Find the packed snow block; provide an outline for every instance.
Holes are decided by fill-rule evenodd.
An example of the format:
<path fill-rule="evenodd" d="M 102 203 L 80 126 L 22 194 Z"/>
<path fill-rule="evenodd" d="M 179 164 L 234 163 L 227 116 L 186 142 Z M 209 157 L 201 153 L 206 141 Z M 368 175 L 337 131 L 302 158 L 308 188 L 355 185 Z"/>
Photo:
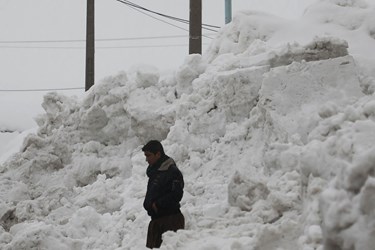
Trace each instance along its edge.
<path fill-rule="evenodd" d="M 84 113 L 82 117 L 80 122 L 80 126 L 81 128 L 96 132 L 106 126 L 109 120 L 107 116 L 105 111 L 98 105 L 95 105 L 92 107 Z"/>
<path fill-rule="evenodd" d="M 372 118 L 375 118 L 375 101 L 372 97 L 372 96 L 367 97 L 369 98 L 364 98 L 365 102 L 363 105 L 363 114 L 367 117 L 372 119 L 370 120 L 375 120 Z M 375 79 L 373 79 L 374 86 L 375 88 Z"/>
<path fill-rule="evenodd" d="M 207 63 L 202 60 L 202 56 L 198 54 L 193 54 L 188 56 L 187 56 L 184 62 L 177 71 L 176 74 L 176 79 L 177 83 L 176 88 L 177 95 L 180 96 L 183 94 L 190 94 L 192 90 L 192 82 L 201 75 L 205 71 L 207 67 Z"/>
<path fill-rule="evenodd" d="M 12 240 L 12 235 L 5 231 L 1 228 L 0 229 L 0 244 L 3 245 L 9 244 Z"/>
<path fill-rule="evenodd" d="M 233 176 L 228 186 L 228 201 L 231 206 L 239 207 L 241 210 L 248 211 L 252 210 L 252 205 L 259 200 L 265 200 L 269 193 L 267 186 L 259 180 L 247 178 L 242 174 L 240 172 L 236 171 Z"/>
<path fill-rule="evenodd" d="M 375 126 L 371 114 L 373 97 L 364 96 L 358 100 L 354 106 L 350 105 L 341 107 L 336 107 L 334 113 L 330 116 L 325 116 L 311 132 L 308 138 L 309 142 L 302 150 L 300 154 L 300 167 L 303 178 L 303 183 L 310 174 L 315 177 L 319 176 L 329 181 L 333 176 L 339 175 L 336 183 L 339 187 L 347 189 L 354 193 L 358 193 L 361 189 L 369 174 L 374 171 L 374 159 L 371 155 L 375 134 L 371 131 L 375 131 Z M 365 152 L 370 152 L 366 157 L 361 156 Z"/>
<path fill-rule="evenodd" d="M 73 186 L 77 186 L 82 187 L 95 183 L 98 179 L 100 175 L 102 175 L 109 179 L 116 177 L 121 175 L 122 178 L 128 178 L 131 174 L 131 166 L 127 155 L 121 155 L 121 158 L 117 155 L 112 155 L 109 151 L 115 147 L 110 149 L 102 147 L 103 148 L 97 148 L 102 152 L 91 152 L 85 151 L 80 154 L 76 154 L 72 162 L 69 166 L 69 170 L 65 177 L 66 181 L 65 185 L 73 187 Z M 126 152 L 126 147 L 122 144 L 121 148 Z M 92 142 L 88 144 L 93 144 L 96 142 Z"/>
<path fill-rule="evenodd" d="M 127 82 L 127 76 L 123 73 L 113 78 L 109 78 L 96 86 L 93 87 L 91 91 L 83 101 L 78 111 L 73 114 L 68 118 L 72 120 L 75 119 L 75 121 L 68 130 L 72 130 L 75 126 L 76 137 L 80 138 L 79 142 L 85 142 L 96 141 L 101 143 L 104 145 L 117 145 L 123 143 L 126 138 L 131 137 L 131 130 L 130 126 L 131 120 L 130 115 L 125 112 L 124 105 L 131 91 L 131 88 L 136 89 L 136 86 L 130 85 L 131 84 L 125 85 Z"/>
<path fill-rule="evenodd" d="M 331 184 L 322 194 L 320 200 L 320 209 L 322 216 L 322 226 L 324 234 L 324 246 L 326 250 L 343 249 L 366 250 L 373 249 L 375 236 L 375 232 L 373 229 L 375 218 L 375 205 L 374 201 L 375 179 L 374 147 L 358 156 L 354 156 L 352 165 L 342 169 L 335 179 L 331 180 Z"/>
<path fill-rule="evenodd" d="M 285 212 L 289 212 L 298 210 L 301 203 L 301 184 L 300 179 L 301 177 L 297 170 L 293 171 L 287 171 L 283 173 L 283 171 L 275 171 L 270 179 L 267 183 L 267 187 L 269 191 L 267 199 L 271 206 L 281 217 Z"/>
<path fill-rule="evenodd" d="M 82 244 L 79 243 L 79 241 L 66 237 L 66 234 L 60 231 L 56 230 L 55 226 L 44 222 L 38 221 L 33 222 L 27 222 L 21 223 L 13 227 L 10 231 L 10 233 L 13 237 L 12 241 L 8 244 L 6 249 L 28 250 L 35 249 L 57 249 L 61 250 L 78 249 L 82 249 Z"/>
<path fill-rule="evenodd" d="M 369 36 L 373 38 L 375 41 L 375 30 L 374 17 L 371 18 L 373 19 L 371 22 L 369 19 L 366 23 L 368 31 Z"/>
<path fill-rule="evenodd" d="M 354 98 L 358 98 L 364 95 L 361 88 L 357 69 L 351 56 L 346 56 L 333 59 L 324 60 L 313 62 L 295 62 L 288 66 L 284 66 L 272 69 L 265 77 L 260 92 L 260 106 L 268 113 L 269 124 L 275 126 L 279 129 L 286 131 L 289 136 L 297 134 L 305 143 L 308 135 L 320 119 L 318 109 L 327 102 L 333 102 L 340 106 L 350 103 Z"/>
<path fill-rule="evenodd" d="M 2 204 L 0 206 L 0 225 L 2 229 L 8 232 L 12 226 L 18 223 L 18 218 L 15 214 L 15 207 L 10 207 L 6 205 Z"/>
<path fill-rule="evenodd" d="M 283 26 L 287 24 L 286 20 L 282 18 L 265 13 L 256 11 L 242 11 L 238 13 L 237 12 L 232 21 L 221 29 L 216 39 L 211 44 L 206 53 L 206 57 L 210 63 L 211 62 L 221 55 L 228 54 L 233 54 L 237 55 L 245 52 L 253 42 L 257 40 L 268 41 L 277 31 L 282 29 Z"/>
<path fill-rule="evenodd" d="M 158 83 L 160 76 L 159 72 L 157 68 L 150 65 L 139 65 L 134 69 L 132 70 L 135 70 L 129 74 L 133 77 L 137 87 L 140 88 L 146 88 L 151 86 L 155 86 Z"/>
<path fill-rule="evenodd" d="M 252 67 L 220 72 L 214 75 L 206 73 L 194 81 L 193 86 L 193 92 L 189 95 L 184 95 L 176 107 L 176 121 L 168 134 L 169 140 L 179 141 L 190 150 L 203 152 L 212 145 L 212 141 L 217 140 L 226 134 L 227 127 L 227 123 L 243 121 L 249 117 L 251 109 L 257 104 L 258 93 L 262 82 L 262 75 L 267 71 L 268 67 Z"/>
<path fill-rule="evenodd" d="M 151 87 L 144 89 L 138 89 L 134 90 L 127 100 L 126 104 L 124 104 L 124 109 L 130 118 L 130 132 L 144 143 L 152 139 L 162 140 L 165 139 L 171 127 L 175 121 L 175 108 L 169 104 L 164 96 L 160 96 L 159 92 L 156 87 Z M 139 101 L 140 98 L 146 98 L 146 100 L 142 102 Z"/>
<path fill-rule="evenodd" d="M 96 212 L 103 214 L 108 213 L 112 213 L 120 210 L 120 208 L 123 204 L 123 199 L 121 195 L 122 190 L 119 190 L 118 185 L 113 179 L 108 178 L 104 175 L 98 175 L 96 181 L 92 185 L 88 185 L 83 187 L 77 188 L 77 195 L 74 199 L 74 204 L 80 207 L 89 207 L 95 209 Z"/>
<path fill-rule="evenodd" d="M 364 214 L 370 215 L 368 216 L 371 217 L 374 222 L 375 218 L 375 176 L 371 177 L 368 177 L 364 185 L 360 196 L 360 211 Z"/>
<path fill-rule="evenodd" d="M 277 54 L 272 57 L 269 62 L 271 67 L 275 67 L 292 64 L 290 63 L 295 62 L 307 61 L 305 62 L 313 61 L 317 61 L 346 56 L 348 55 L 348 46 L 347 42 L 342 40 L 331 38 L 316 38 L 313 42 L 309 44 L 304 47 L 294 46 L 287 46 L 286 50 L 282 50 L 280 54 Z"/>
<path fill-rule="evenodd" d="M 71 152 L 68 146 L 65 142 L 56 140 L 56 138 L 50 137 L 44 138 L 38 135 L 30 134 L 25 139 L 21 149 L 23 153 L 23 157 L 27 159 L 32 159 L 34 160 L 29 162 L 29 166 L 35 166 L 39 169 L 57 170 L 63 167 L 63 165 L 69 163 L 71 160 Z"/>
<path fill-rule="evenodd" d="M 268 67 L 250 67 L 252 68 L 238 69 L 218 73 L 210 87 L 210 90 L 212 94 L 213 100 L 218 110 L 224 112 L 227 122 L 242 120 L 249 117 L 250 112 L 257 104 L 264 73 L 268 72 Z"/>
<path fill-rule="evenodd" d="M 53 130 L 61 128 L 61 127 L 74 125 L 75 121 L 73 115 L 78 109 L 77 102 L 75 98 L 67 97 L 63 95 L 53 92 L 45 94 L 42 105 L 46 113 L 39 116 L 35 119 L 39 127 L 38 133 L 40 134 L 51 135 Z"/>
<path fill-rule="evenodd" d="M 375 176 L 375 149 L 372 149 L 359 159 L 357 159 L 357 163 L 353 166 L 345 171 L 346 173 L 344 181 L 345 185 L 345 188 L 349 191 L 356 193 L 360 192 L 362 189 L 367 180 L 370 176 Z"/>
<path fill-rule="evenodd" d="M 15 204 L 25 199 L 30 199 L 29 192 L 29 187 L 24 183 L 19 181 L 13 180 L 3 179 L 1 184 L 0 185 L 0 207 L 2 207 L 2 203 L 5 204 L 10 204 L 14 203 Z"/>

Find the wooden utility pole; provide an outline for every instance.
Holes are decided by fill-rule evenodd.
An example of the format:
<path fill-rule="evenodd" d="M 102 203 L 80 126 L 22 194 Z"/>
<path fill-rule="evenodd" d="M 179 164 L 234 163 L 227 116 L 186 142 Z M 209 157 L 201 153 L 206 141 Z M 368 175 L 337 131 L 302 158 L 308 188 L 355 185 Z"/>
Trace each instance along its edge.
<path fill-rule="evenodd" d="M 189 54 L 201 54 L 202 52 L 202 0 L 190 0 L 190 10 L 189 31 Z"/>
<path fill-rule="evenodd" d="M 95 20 L 94 15 L 95 10 L 94 5 L 94 0 L 87 0 L 87 12 L 86 33 L 86 70 L 85 87 L 85 91 L 87 91 L 94 85 L 95 79 L 94 75 L 95 67 L 95 56 L 94 58 L 95 51 L 95 28 L 94 24 Z"/>

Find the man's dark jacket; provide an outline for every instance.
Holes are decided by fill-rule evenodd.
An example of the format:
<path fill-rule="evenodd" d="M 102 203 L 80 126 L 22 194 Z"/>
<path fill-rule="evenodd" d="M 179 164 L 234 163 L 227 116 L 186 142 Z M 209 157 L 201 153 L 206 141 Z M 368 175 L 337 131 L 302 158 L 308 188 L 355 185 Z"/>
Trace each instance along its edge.
<path fill-rule="evenodd" d="M 181 213 L 180 208 L 180 202 L 182 198 L 183 194 L 184 181 L 182 175 L 172 158 L 171 158 L 164 154 L 154 165 L 147 167 L 147 174 L 149 178 L 146 195 L 143 206 L 147 211 L 153 220 L 154 219 L 170 215 Z M 157 208 L 157 212 L 151 207 L 154 202 Z"/>

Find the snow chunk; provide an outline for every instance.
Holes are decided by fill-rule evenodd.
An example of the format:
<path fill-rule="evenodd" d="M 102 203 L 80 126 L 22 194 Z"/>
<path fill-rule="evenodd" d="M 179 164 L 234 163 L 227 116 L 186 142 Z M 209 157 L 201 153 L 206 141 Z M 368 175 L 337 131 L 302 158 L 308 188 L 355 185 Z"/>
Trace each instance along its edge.
<path fill-rule="evenodd" d="M 137 87 L 140 88 L 145 88 L 149 87 L 154 86 L 158 83 L 160 76 L 159 70 L 155 67 L 150 65 L 139 65 L 131 69 L 129 75 L 133 77 Z"/>
<path fill-rule="evenodd" d="M 95 105 L 89 109 L 83 116 L 81 120 L 80 126 L 84 129 L 95 131 L 99 130 L 103 128 L 107 125 L 109 120 L 107 116 L 105 111 L 100 107 L 97 105 Z"/>
<path fill-rule="evenodd" d="M 344 7 L 360 7 L 364 8 L 368 6 L 364 0 L 329 0 L 326 2 L 330 2 L 339 6 Z"/>
<path fill-rule="evenodd" d="M 202 59 L 201 55 L 197 54 L 186 56 L 185 61 L 181 67 L 180 67 L 176 73 L 177 86 L 176 87 L 177 95 L 180 96 L 183 94 L 190 94 L 192 90 L 192 83 L 194 79 L 198 78 L 200 74 L 202 74 L 205 70 L 207 66 L 207 65 Z"/>
<path fill-rule="evenodd" d="M 252 205 L 256 202 L 261 199 L 266 199 L 269 193 L 267 186 L 261 180 L 257 180 L 244 177 L 240 172 L 236 172 L 233 176 L 228 186 L 228 201 L 230 205 L 238 207 L 242 210 L 246 211 L 250 211 L 252 209 Z"/>

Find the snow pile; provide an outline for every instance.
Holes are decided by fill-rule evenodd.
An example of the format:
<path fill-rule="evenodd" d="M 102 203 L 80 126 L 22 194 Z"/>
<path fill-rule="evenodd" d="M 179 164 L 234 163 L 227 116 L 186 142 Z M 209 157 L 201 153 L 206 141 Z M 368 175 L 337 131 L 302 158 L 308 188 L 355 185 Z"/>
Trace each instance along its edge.
<path fill-rule="evenodd" d="M 0 166 L 0 249 L 144 249 L 148 217 L 142 207 L 147 179 L 145 175 L 146 163 L 140 147 L 150 139 L 162 140 L 168 155 L 173 157 L 184 174 L 186 184 L 182 207 L 186 220 L 186 230 L 165 233 L 162 249 L 286 249 L 290 250 L 335 249 L 371 250 L 374 240 L 374 175 L 375 103 L 374 99 L 375 79 L 365 73 L 375 64 L 364 69 L 358 66 L 363 64 L 362 56 L 352 56 L 352 40 L 346 39 L 353 30 L 342 22 L 346 13 L 357 13 L 357 30 L 366 30 L 375 11 L 363 1 L 323 1 L 308 9 L 302 21 L 315 28 L 316 21 L 330 14 L 331 33 L 327 36 L 327 29 L 305 42 L 296 42 L 298 24 L 260 13 L 244 12 L 222 30 L 205 57 L 191 54 L 174 75 L 162 75 L 153 67 L 141 67 L 105 79 L 90 90 L 86 97 L 81 100 L 50 93 L 44 97 L 43 107 L 46 112 L 37 119 L 39 127 L 37 133 L 29 135 L 24 142 L 21 151 Z M 289 44 L 280 43 L 275 46 L 275 40 L 280 34 L 294 31 Z M 326 6 L 335 11 L 319 13 Z M 370 34 L 366 33 L 372 41 L 372 49 L 375 44 Z"/>
<path fill-rule="evenodd" d="M 269 51 L 283 49 L 296 43 L 306 46 L 317 37 L 338 37 L 345 40 L 349 43 L 349 53 L 357 59 L 357 63 L 365 70 L 367 74 L 374 76 L 375 69 L 374 68 L 375 62 L 374 58 L 368 55 L 373 47 L 375 29 L 374 10 L 375 2 L 368 0 L 318 0 L 306 9 L 302 18 L 298 20 L 290 20 L 253 11 L 244 11 L 237 14 L 233 19 L 233 21 L 223 28 L 218 37 L 211 45 L 207 53 L 207 57 L 208 61 L 218 60 L 222 58 L 228 61 L 230 53 L 236 55 L 232 60 L 248 61 L 252 65 L 261 61 L 264 53 L 269 54 Z M 233 64 L 231 60 L 227 63 Z"/>

